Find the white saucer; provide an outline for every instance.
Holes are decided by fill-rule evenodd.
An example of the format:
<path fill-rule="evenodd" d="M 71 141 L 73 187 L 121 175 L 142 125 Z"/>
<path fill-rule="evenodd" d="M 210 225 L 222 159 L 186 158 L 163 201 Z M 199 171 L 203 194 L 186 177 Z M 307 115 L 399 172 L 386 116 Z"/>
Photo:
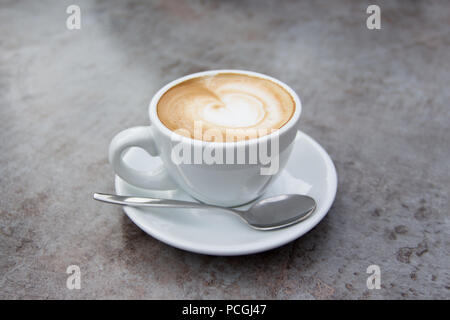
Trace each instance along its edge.
<path fill-rule="evenodd" d="M 306 194 L 312 196 L 317 202 L 317 208 L 311 217 L 304 221 L 286 228 L 272 231 L 258 231 L 250 228 L 237 217 L 220 210 L 194 209 L 176 209 L 124 207 L 124 211 L 133 222 L 148 234 L 165 243 L 181 249 L 198 253 L 213 255 L 242 255 L 260 252 L 281 246 L 301 236 L 310 230 L 322 220 L 333 203 L 337 187 L 337 174 L 333 163 L 326 151 L 314 140 L 307 135 L 299 131 L 296 138 L 292 153 L 286 167 L 275 182 L 268 189 L 262 198 L 267 196 L 288 193 Z M 132 186 L 116 176 L 115 185 L 117 194 L 124 195 L 135 195 L 196 201 L 182 190 L 164 191 L 145 190 Z M 125 155 L 124 160 L 131 166 L 140 170 L 149 170 L 156 169 L 162 162 L 157 158 L 152 158 L 143 150 L 136 148 L 131 148 Z"/>

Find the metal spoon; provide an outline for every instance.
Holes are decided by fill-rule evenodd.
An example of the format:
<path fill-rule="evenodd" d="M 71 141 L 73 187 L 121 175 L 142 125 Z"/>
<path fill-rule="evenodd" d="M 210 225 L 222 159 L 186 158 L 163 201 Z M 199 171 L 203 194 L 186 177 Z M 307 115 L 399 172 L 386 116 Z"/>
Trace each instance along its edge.
<path fill-rule="evenodd" d="M 201 208 L 212 208 L 225 210 L 234 213 L 247 223 L 250 227 L 260 230 L 273 230 L 289 226 L 304 220 L 312 214 L 316 207 L 316 203 L 314 199 L 308 196 L 296 194 L 289 194 L 274 196 L 257 201 L 247 210 L 238 210 L 230 208 L 200 203 L 185 201 L 129 196 L 123 196 L 107 194 L 94 193 L 93 199 L 101 201 L 121 205 L 144 207 Z"/>

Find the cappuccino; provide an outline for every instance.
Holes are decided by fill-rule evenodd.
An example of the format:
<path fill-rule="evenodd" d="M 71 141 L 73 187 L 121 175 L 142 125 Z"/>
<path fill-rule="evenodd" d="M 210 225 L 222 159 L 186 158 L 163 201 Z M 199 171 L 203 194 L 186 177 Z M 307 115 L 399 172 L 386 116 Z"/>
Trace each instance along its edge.
<path fill-rule="evenodd" d="M 187 80 L 176 85 L 163 94 L 157 105 L 157 113 L 160 120 L 167 128 L 177 133 L 191 138 L 205 141 L 228 142 L 246 140 L 269 134 L 285 125 L 295 112 L 295 102 L 291 95 L 280 85 L 270 80 L 254 76 L 230 73 L 221 73 L 215 75 L 199 77 Z"/>

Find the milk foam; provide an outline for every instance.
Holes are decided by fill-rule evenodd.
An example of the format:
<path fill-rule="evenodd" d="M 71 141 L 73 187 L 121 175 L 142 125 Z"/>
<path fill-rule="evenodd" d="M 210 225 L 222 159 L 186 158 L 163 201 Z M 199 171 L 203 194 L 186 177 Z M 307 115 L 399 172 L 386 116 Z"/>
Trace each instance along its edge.
<path fill-rule="evenodd" d="M 222 104 L 216 104 L 205 106 L 202 111 L 202 119 L 218 126 L 234 128 L 239 127 L 247 127 L 256 125 L 263 118 L 265 113 L 263 104 L 257 99 L 244 93 L 234 93 L 230 94 L 226 94 L 221 97 Z"/>
<path fill-rule="evenodd" d="M 194 125 L 200 122 L 202 132 L 209 130 L 214 130 L 221 133 L 222 137 L 219 141 L 231 141 L 227 136 L 235 136 L 234 140 L 241 140 L 270 133 L 270 129 L 280 129 L 291 117 L 295 108 L 295 104 L 290 94 L 279 85 L 269 80 L 246 75 L 229 73 L 195 78 L 185 81 L 171 88 L 161 97 L 157 107 L 158 116 L 162 123 L 171 130 L 179 132 L 181 128 L 192 138 L 196 138 L 194 132 Z M 211 138 L 208 134 L 208 138 L 202 137 L 205 141 L 218 140 Z M 242 132 L 249 133 L 242 136 Z"/>

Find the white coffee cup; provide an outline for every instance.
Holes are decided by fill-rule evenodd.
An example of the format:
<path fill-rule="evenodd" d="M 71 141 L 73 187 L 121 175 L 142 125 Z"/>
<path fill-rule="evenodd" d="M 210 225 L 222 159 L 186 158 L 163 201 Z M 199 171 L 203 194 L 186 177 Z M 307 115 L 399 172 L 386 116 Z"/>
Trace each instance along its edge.
<path fill-rule="evenodd" d="M 129 128 L 116 135 L 111 142 L 109 149 L 109 159 L 117 175 L 130 184 L 146 189 L 167 190 L 181 188 L 195 198 L 206 203 L 229 207 L 245 204 L 261 196 L 266 188 L 270 185 L 284 167 L 291 152 L 292 147 L 298 128 L 301 110 L 301 103 L 299 97 L 290 87 L 278 80 L 263 74 L 240 70 L 213 70 L 188 75 L 173 81 L 161 88 L 151 100 L 149 107 L 150 126 Z M 225 73 L 243 74 L 270 80 L 283 87 L 292 97 L 295 103 L 295 111 L 289 121 L 273 133 L 253 139 L 234 142 L 209 142 L 187 138 L 168 129 L 159 119 L 157 113 L 157 104 L 162 95 L 168 90 L 179 83 L 192 78 L 218 74 Z M 256 164 L 212 164 L 202 163 L 198 164 L 182 163 L 174 161 L 172 152 L 175 145 L 187 146 L 203 150 L 207 147 L 221 148 L 225 154 L 233 149 L 235 154 L 241 151 L 248 155 L 250 148 L 257 148 L 275 139 L 278 144 L 277 172 L 273 174 L 261 174 L 264 165 L 258 160 Z M 123 154 L 131 147 L 140 147 L 154 157 L 159 157 L 164 164 L 160 169 L 149 172 L 144 172 L 133 169 L 123 161 Z"/>

